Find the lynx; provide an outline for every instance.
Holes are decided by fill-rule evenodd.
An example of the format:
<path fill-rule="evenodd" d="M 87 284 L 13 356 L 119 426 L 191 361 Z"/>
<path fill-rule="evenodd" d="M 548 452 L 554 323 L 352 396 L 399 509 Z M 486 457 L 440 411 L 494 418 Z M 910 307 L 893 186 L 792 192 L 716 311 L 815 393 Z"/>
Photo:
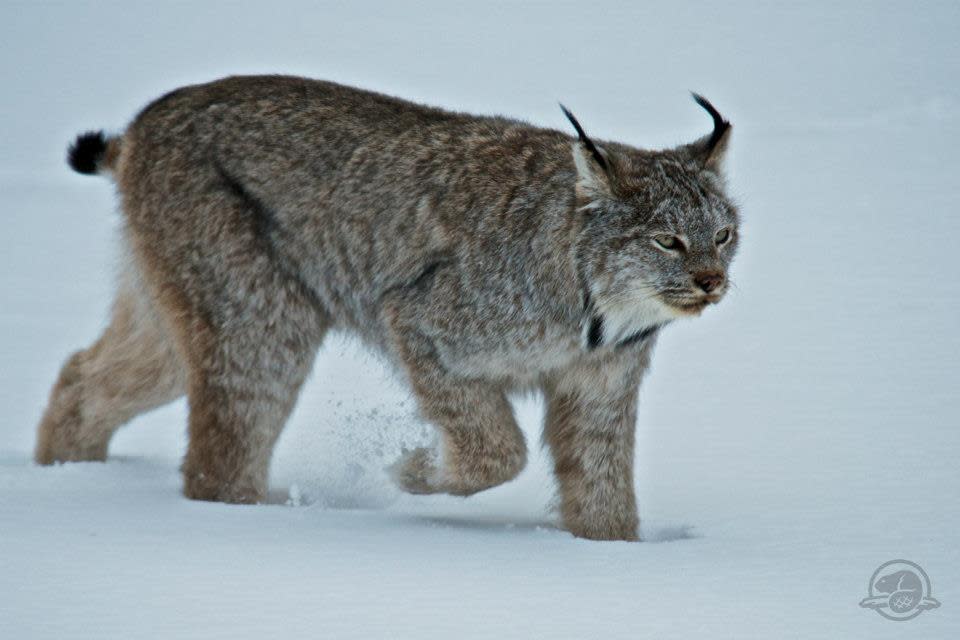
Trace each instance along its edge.
<path fill-rule="evenodd" d="M 245 504 L 264 501 L 272 450 L 327 331 L 349 330 L 395 365 L 414 394 L 420 415 L 438 430 L 438 445 L 409 451 L 391 468 L 394 479 L 407 493 L 467 496 L 511 480 L 524 468 L 528 449 L 507 397 L 513 391 L 541 390 L 547 403 L 543 439 L 553 459 L 562 525 L 576 536 L 594 539 L 639 539 L 633 468 L 637 396 L 658 333 L 677 318 L 695 316 L 724 296 L 738 239 L 738 210 L 725 193 L 721 164 L 732 127 L 705 98 L 693 96 L 713 119 L 713 132 L 692 143 L 659 152 L 589 138 L 573 115 L 564 109 L 577 137 L 510 119 L 451 112 L 328 82 L 292 77 L 233 77 L 175 90 L 146 106 L 120 136 L 90 133 L 79 136 L 67 156 L 76 172 L 110 174 L 121 196 L 126 264 L 119 282 L 110 324 L 96 343 L 66 360 L 39 427 L 35 457 L 38 464 L 105 459 L 112 433 L 138 414 L 187 395 L 189 408 L 189 447 L 181 468 L 187 498 Z"/>

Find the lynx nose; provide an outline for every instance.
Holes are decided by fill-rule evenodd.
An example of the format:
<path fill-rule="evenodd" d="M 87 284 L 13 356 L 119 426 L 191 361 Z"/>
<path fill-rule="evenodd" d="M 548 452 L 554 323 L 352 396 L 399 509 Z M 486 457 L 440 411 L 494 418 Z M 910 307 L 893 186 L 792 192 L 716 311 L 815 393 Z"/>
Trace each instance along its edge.
<path fill-rule="evenodd" d="M 698 287 L 706 293 L 711 293 L 721 287 L 724 281 L 724 274 L 718 271 L 704 271 L 693 274 L 693 280 Z"/>

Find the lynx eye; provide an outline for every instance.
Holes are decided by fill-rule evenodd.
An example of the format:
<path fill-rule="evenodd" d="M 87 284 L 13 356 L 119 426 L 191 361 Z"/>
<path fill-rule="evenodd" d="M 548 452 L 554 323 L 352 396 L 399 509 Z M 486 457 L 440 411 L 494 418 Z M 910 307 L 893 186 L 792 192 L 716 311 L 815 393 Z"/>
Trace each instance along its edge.
<path fill-rule="evenodd" d="M 653 237 L 654 242 L 662 248 L 671 251 L 681 251 L 684 247 L 683 243 L 677 236 L 669 234 L 660 234 Z"/>
<path fill-rule="evenodd" d="M 715 242 L 718 247 L 728 242 L 732 234 L 731 230 L 728 226 L 727 228 L 719 230 L 715 236 Z"/>

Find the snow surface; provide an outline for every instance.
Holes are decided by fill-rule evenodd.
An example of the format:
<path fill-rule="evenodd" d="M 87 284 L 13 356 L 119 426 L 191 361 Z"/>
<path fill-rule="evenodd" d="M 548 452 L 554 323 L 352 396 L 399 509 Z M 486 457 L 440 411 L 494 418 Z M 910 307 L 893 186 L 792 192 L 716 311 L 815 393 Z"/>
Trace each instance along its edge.
<path fill-rule="evenodd" d="M 592 637 L 608 638 L 954 638 L 960 636 L 960 431 L 957 407 L 960 293 L 956 254 L 960 231 L 960 4 L 809 3 L 786 5 L 592 3 L 399 5 L 43 3 L 0 3 L 0 461 L 0 638 Z M 646 543 L 600 543 L 578 540 L 553 525 L 553 482 L 538 443 L 542 407 L 536 398 L 518 399 L 517 410 L 535 455 L 516 482 L 468 499 L 400 496 L 382 471 L 402 449 L 431 438 L 392 375 L 347 337 L 329 340 L 278 448 L 273 467 L 274 504 L 242 507 L 186 501 L 179 493 L 178 461 L 185 447 L 183 402 L 141 417 L 117 434 L 107 463 L 37 468 L 30 462 L 34 431 L 56 373 L 67 354 L 93 340 L 105 321 L 115 257 L 116 207 L 109 184 L 69 173 L 62 160 L 65 145 L 80 129 L 121 127 L 143 104 L 173 87 L 233 73 L 280 71 L 333 79 L 463 110 L 514 115 L 545 126 L 566 127 L 555 101 L 562 98 L 593 135 L 659 148 L 706 133 L 710 122 L 685 93 L 691 88 L 707 95 L 735 125 L 729 176 L 745 218 L 735 291 L 716 310 L 664 332 L 642 395 L 638 430 L 637 485 Z M 943 606 L 902 624 L 857 607 L 876 566 L 900 557 L 924 566 Z"/>

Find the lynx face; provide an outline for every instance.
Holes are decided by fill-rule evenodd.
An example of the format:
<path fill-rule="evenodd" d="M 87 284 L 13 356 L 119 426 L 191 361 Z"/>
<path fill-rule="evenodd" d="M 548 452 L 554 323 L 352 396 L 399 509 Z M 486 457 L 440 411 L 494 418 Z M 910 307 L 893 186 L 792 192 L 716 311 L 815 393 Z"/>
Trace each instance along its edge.
<path fill-rule="evenodd" d="M 603 324 L 599 343 L 611 344 L 679 317 L 695 315 L 723 298 L 729 286 L 727 273 L 739 241 L 737 208 L 725 194 L 719 165 L 730 127 L 721 121 L 722 130 L 717 140 L 708 139 L 673 150 L 651 153 L 618 146 L 603 149 L 582 136 L 573 149 L 578 174 L 577 193 L 580 201 L 579 212 L 586 217 L 580 239 L 579 266 L 588 287 L 590 301 Z"/>

